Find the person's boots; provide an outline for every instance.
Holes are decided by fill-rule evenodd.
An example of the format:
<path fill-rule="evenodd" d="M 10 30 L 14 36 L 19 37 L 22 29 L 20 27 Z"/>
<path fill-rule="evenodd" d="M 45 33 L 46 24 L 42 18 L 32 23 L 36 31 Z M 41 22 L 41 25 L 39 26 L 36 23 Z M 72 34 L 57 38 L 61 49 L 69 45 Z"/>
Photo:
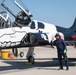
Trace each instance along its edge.
<path fill-rule="evenodd" d="M 69 70 L 69 67 L 66 67 L 66 70 Z"/>
<path fill-rule="evenodd" d="M 63 67 L 61 67 L 57 70 L 63 70 Z"/>

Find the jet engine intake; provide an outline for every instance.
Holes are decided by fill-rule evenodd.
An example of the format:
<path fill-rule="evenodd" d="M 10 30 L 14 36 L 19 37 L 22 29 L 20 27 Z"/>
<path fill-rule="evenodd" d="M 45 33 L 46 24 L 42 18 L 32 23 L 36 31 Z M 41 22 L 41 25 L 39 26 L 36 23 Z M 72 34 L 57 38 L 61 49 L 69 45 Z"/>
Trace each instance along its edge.
<path fill-rule="evenodd" d="M 37 45 L 41 45 L 47 43 L 47 42 L 41 35 L 43 34 L 39 33 L 28 33 L 23 39 L 23 43 L 27 45 L 35 45 L 33 46 Z"/>
<path fill-rule="evenodd" d="M 23 39 L 23 43 L 27 45 L 34 45 L 36 41 L 36 40 L 33 34 L 29 33 L 27 33 L 27 34 Z"/>

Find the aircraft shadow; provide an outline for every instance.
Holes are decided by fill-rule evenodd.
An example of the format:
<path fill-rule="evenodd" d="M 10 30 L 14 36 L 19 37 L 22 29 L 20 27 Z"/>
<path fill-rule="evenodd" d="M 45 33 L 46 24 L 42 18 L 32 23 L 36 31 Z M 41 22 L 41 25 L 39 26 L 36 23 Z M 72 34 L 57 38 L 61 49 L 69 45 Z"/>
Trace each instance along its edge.
<path fill-rule="evenodd" d="M 22 61 L 22 60 L 18 61 L 15 60 L 14 62 L 13 60 L 5 60 L 5 61 L 2 61 L 3 63 L 9 64 L 10 66 L 2 66 L 0 67 L 0 71 L 16 70 L 15 69 L 18 69 L 18 70 L 25 70 L 26 69 L 36 68 L 37 67 L 38 69 L 47 69 L 47 70 L 58 70 L 56 67 L 59 67 L 59 63 L 58 63 L 58 60 L 53 60 L 51 61 L 49 60 L 49 61 L 42 61 L 42 62 L 39 62 L 38 61 L 34 64 L 31 65 L 30 64 L 26 64 L 26 61 Z M 69 60 L 69 66 L 75 66 L 76 65 L 76 60 Z M 64 65 L 64 61 L 63 61 L 63 65 L 66 66 Z M 49 67 L 49 68 L 46 68 Z M 54 68 L 55 67 L 55 68 Z"/>

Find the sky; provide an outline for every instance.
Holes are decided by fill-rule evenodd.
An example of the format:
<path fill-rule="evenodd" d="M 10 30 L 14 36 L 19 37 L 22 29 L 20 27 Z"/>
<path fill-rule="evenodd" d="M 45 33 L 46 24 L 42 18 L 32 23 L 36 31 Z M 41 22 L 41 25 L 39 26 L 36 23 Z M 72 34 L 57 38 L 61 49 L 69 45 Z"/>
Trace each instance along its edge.
<path fill-rule="evenodd" d="M 34 19 L 45 22 L 54 24 L 62 27 L 67 27 L 68 29 L 71 25 L 72 26 L 73 23 L 76 16 L 76 0 L 21 0 L 29 10 L 32 14 L 33 15 L 32 19 Z"/>
<path fill-rule="evenodd" d="M 76 16 L 76 0 L 22 0 L 24 4 L 25 4 L 32 14 L 33 15 L 33 19 L 35 19 L 46 22 L 56 24 L 54 25 L 58 25 L 64 27 L 70 27 L 73 23 Z"/>

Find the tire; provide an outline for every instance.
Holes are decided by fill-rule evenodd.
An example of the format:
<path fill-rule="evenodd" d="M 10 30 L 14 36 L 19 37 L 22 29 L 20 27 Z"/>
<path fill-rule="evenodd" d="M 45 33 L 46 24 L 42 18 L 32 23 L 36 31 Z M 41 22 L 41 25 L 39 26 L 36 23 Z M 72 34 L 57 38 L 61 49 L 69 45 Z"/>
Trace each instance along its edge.
<path fill-rule="evenodd" d="M 36 59 L 32 56 L 29 56 L 28 61 L 30 63 L 34 64 L 35 60 Z"/>
<path fill-rule="evenodd" d="M 24 52 L 20 52 L 20 57 L 23 57 L 24 56 Z"/>
<path fill-rule="evenodd" d="M 18 55 L 18 49 L 17 48 L 13 48 L 12 51 L 15 57 L 19 56 Z"/>

